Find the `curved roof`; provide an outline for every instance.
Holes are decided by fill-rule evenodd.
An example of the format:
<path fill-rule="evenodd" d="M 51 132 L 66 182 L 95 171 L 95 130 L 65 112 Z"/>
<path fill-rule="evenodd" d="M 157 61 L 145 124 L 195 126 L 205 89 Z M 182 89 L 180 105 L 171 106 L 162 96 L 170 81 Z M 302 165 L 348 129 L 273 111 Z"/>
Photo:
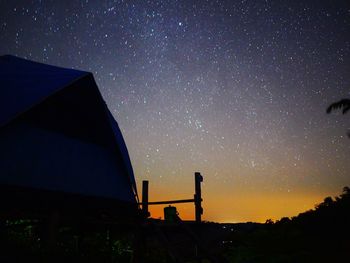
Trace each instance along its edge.
<path fill-rule="evenodd" d="M 57 94 L 64 92 L 66 94 L 73 90 L 72 86 L 76 85 L 79 81 L 84 80 L 83 84 L 78 88 L 74 87 L 76 93 L 80 91 L 84 92 L 89 90 L 82 100 L 89 96 L 88 102 L 97 101 L 94 105 L 97 113 L 92 113 L 88 121 L 95 123 L 101 123 L 100 119 L 104 119 L 107 128 L 113 135 L 113 144 L 121 156 L 132 190 L 137 199 L 137 190 L 132 167 L 127 149 L 122 135 L 117 123 L 108 109 L 100 93 L 91 73 L 77 70 L 62 68 L 35 62 L 9 55 L 0 56 L 0 129 L 5 127 L 13 121 L 19 118 L 39 105 L 53 97 Z M 103 137 L 102 129 L 97 124 L 92 136 Z M 73 98 L 80 100 L 79 96 L 75 95 L 69 99 Z M 81 103 L 78 100 L 77 104 Z"/>
<path fill-rule="evenodd" d="M 18 115 L 29 109 L 34 105 L 39 103 L 56 92 L 64 88 L 78 79 L 89 74 L 89 72 L 80 71 L 76 70 L 57 67 L 31 61 L 9 55 L 5 55 L 0 57 L 0 113 L 0 127 L 2 126 Z"/>

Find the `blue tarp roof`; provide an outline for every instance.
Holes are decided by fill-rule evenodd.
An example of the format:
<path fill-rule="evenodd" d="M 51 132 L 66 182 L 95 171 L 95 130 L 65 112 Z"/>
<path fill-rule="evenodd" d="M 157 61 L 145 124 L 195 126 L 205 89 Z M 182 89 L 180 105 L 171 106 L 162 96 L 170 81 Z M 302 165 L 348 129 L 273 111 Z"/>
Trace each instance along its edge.
<path fill-rule="evenodd" d="M 39 103 L 56 92 L 62 89 L 78 79 L 89 74 L 88 72 L 62 68 L 43 64 L 23 59 L 10 55 L 0 56 L 0 59 L 0 126 L 2 126 L 18 115 L 29 109 L 34 105 Z"/>
<path fill-rule="evenodd" d="M 91 73 L 77 70 L 62 68 L 35 62 L 9 55 L 0 56 L 0 128 L 5 126 L 10 122 L 44 101 L 58 92 L 64 90 L 77 81 L 90 75 L 91 79 L 89 86 L 96 88 L 99 95 L 98 99 L 104 101 L 99 92 Z M 108 122 L 113 132 L 116 145 L 120 153 L 127 171 L 130 183 L 137 198 L 136 184 L 128 152 L 122 135 L 117 123 L 108 109 L 106 104 L 103 102 L 105 106 L 105 117 Z"/>

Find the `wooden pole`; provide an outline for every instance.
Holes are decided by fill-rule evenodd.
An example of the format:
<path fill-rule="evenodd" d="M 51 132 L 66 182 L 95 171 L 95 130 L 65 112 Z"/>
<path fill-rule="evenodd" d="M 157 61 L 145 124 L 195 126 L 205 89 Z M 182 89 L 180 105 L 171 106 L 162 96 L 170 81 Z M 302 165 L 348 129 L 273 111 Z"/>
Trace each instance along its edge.
<path fill-rule="evenodd" d="M 196 223 L 200 223 L 201 221 L 201 215 L 203 214 L 203 210 L 201 204 L 202 200 L 201 193 L 201 182 L 203 182 L 203 178 L 199 172 L 195 172 L 195 192 L 194 196 L 195 208 L 195 219 Z"/>
<path fill-rule="evenodd" d="M 142 183 L 142 208 L 143 214 L 147 217 L 149 217 L 148 204 L 148 190 L 149 182 L 147 180 L 143 180 Z"/>
<path fill-rule="evenodd" d="M 59 211 L 55 209 L 56 210 L 51 211 L 49 215 L 48 222 L 48 239 L 46 245 L 47 243 L 48 252 L 50 252 L 46 255 L 49 257 L 53 254 L 57 253 L 57 240 L 59 224 L 59 217 L 60 219 Z"/>

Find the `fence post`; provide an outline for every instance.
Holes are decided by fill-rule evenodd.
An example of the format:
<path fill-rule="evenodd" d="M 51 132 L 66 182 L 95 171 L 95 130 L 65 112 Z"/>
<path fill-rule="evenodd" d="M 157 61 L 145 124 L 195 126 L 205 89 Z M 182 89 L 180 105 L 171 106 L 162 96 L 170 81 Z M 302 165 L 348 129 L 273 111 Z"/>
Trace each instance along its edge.
<path fill-rule="evenodd" d="M 148 190 L 149 182 L 147 180 L 143 180 L 142 183 L 142 208 L 143 214 L 147 217 L 149 217 L 148 204 Z"/>
<path fill-rule="evenodd" d="M 199 172 L 195 172 L 195 193 L 194 197 L 195 203 L 195 219 L 196 223 L 201 223 L 201 216 L 203 213 L 203 209 L 201 205 L 202 200 L 201 193 L 201 182 L 203 182 L 203 178 L 201 174 Z"/>

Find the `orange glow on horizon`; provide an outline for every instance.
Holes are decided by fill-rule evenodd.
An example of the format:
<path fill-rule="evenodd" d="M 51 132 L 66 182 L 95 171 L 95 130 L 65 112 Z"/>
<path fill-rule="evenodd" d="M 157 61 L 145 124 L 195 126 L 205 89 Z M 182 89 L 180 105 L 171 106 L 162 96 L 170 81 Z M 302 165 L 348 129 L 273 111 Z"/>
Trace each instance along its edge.
<path fill-rule="evenodd" d="M 207 195 L 203 201 L 204 213 L 202 219 L 205 221 L 234 223 L 239 222 L 257 222 L 264 223 L 267 219 L 278 220 L 284 217 L 290 217 L 297 216 L 298 214 L 314 208 L 315 205 L 321 202 L 328 195 L 324 193 L 265 193 L 236 193 L 228 196 L 224 195 L 218 196 Z M 194 220 L 194 204 L 188 203 L 186 204 L 173 204 L 177 209 L 182 220 Z M 152 218 L 164 218 L 163 208 L 167 205 L 151 205 L 149 208 Z M 164 195 L 160 199 L 157 193 L 154 193 L 154 198 L 150 199 L 153 201 L 160 200 L 171 200 L 175 198 Z M 338 195 L 335 192 L 332 196 Z"/>
<path fill-rule="evenodd" d="M 340 194 L 344 186 L 348 185 L 347 179 L 331 184 L 332 177 L 327 177 L 325 182 L 316 184 L 310 183 L 322 176 L 312 172 L 309 166 L 284 171 L 262 170 L 255 171 L 251 169 L 232 170 L 227 163 L 221 165 L 222 172 L 216 172 L 210 169 L 198 169 L 193 165 L 187 170 L 195 171 L 199 170 L 204 178 L 202 185 L 202 193 L 204 213 L 202 217 L 204 221 L 233 223 L 238 222 L 264 222 L 268 219 L 278 220 L 284 217 L 292 217 L 313 208 L 327 196 L 336 196 Z M 149 201 L 160 201 L 184 199 L 192 199 L 194 194 L 194 172 L 188 172 L 174 176 L 164 176 L 172 173 L 167 166 L 159 165 L 154 173 L 158 176 L 138 178 L 138 187 L 140 196 L 142 191 L 141 180 L 149 180 Z M 182 220 L 194 220 L 194 203 L 173 204 L 177 209 Z M 153 218 L 163 218 L 165 205 L 150 205 L 149 209 Z M 140 167 L 136 167 L 136 174 L 141 174 Z M 310 174 L 307 178 L 304 174 Z"/>

